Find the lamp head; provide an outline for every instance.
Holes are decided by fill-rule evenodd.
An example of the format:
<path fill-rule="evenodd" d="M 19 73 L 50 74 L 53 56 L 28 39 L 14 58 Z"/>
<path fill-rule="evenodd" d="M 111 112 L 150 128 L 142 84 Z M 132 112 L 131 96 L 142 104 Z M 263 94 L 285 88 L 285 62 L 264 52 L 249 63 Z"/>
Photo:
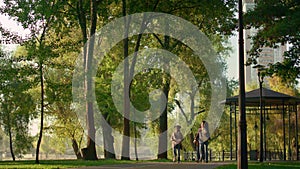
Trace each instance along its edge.
<path fill-rule="evenodd" d="M 253 66 L 253 68 L 257 69 L 257 71 L 259 78 L 259 82 L 261 82 L 262 84 L 265 74 L 265 70 L 266 70 L 264 65 L 256 64 L 258 65 Z"/>

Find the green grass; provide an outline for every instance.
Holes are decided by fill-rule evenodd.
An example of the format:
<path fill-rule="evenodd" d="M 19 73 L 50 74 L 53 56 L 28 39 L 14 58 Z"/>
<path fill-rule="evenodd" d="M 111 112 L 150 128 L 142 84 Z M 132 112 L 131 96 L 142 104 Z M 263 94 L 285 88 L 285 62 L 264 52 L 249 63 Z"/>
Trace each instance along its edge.
<path fill-rule="evenodd" d="M 20 160 L 22 161 L 14 161 L 16 162 L 10 161 L 0 161 L 0 168 L 21 168 L 42 169 L 40 168 L 47 169 L 51 169 L 79 167 L 90 166 L 110 165 L 113 164 L 123 164 L 136 163 L 136 161 L 131 161 L 111 160 L 101 160 L 93 161 L 73 160 L 40 160 L 40 164 L 35 164 L 35 161 L 33 160 L 28 160 L 24 161 Z"/>
<path fill-rule="evenodd" d="M 89 166 L 99 166 L 103 165 L 120 164 L 129 164 L 141 162 L 146 162 L 144 161 L 132 161 L 110 160 L 99 160 L 95 161 L 73 160 L 40 160 L 40 164 L 35 164 L 35 160 L 21 160 L 19 161 L 0 161 L 0 169 L 5 168 L 24 168 L 39 169 L 43 168 L 44 169 L 48 169 L 75 168 Z M 300 162 L 272 162 L 256 163 L 250 162 L 249 165 L 249 169 L 300 169 Z M 219 169 L 235 169 L 237 168 L 236 164 L 230 164 L 216 168 Z M 171 160 L 149 160 L 151 161 L 146 161 L 149 162 L 168 162 Z"/>
<path fill-rule="evenodd" d="M 300 162 L 270 162 L 265 162 L 263 163 L 249 163 L 249 165 L 248 169 L 300 169 Z M 219 167 L 216 169 L 236 169 L 237 167 L 237 165 L 235 164 L 230 164 L 228 165 Z"/>

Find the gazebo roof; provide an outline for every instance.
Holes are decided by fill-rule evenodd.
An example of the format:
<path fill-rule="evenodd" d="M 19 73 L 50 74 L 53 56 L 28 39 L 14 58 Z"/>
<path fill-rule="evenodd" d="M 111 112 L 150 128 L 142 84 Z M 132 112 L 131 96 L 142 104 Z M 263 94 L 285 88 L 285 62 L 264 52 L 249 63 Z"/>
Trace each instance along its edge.
<path fill-rule="evenodd" d="M 266 88 L 262 88 L 262 99 L 265 105 L 282 105 L 283 103 L 286 104 L 296 104 L 300 103 L 300 98 L 288 95 L 278 92 Z M 259 106 L 260 104 L 260 90 L 258 89 L 256 89 L 245 93 L 246 101 L 246 106 Z M 224 104 L 231 105 L 238 104 L 239 95 L 237 95 L 232 97 L 226 98 L 227 99 L 222 102 Z"/>

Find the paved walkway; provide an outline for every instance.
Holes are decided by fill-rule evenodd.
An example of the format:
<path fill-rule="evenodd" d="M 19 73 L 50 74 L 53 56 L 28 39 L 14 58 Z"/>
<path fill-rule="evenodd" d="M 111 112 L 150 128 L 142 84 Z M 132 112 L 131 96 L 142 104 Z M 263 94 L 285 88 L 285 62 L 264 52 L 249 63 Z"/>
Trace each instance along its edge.
<path fill-rule="evenodd" d="M 169 163 L 165 162 L 161 163 L 152 162 L 148 162 L 146 163 L 128 164 L 124 164 L 100 166 L 86 167 L 82 167 L 79 169 L 213 169 L 219 166 L 225 165 L 227 163 L 192 163 L 194 162 L 189 163 L 189 162 L 177 164 L 178 163 Z"/>

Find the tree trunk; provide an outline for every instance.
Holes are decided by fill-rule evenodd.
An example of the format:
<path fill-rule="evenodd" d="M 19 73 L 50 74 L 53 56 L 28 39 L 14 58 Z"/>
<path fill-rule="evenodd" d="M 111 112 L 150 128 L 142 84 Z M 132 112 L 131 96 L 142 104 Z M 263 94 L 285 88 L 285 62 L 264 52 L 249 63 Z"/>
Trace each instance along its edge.
<path fill-rule="evenodd" d="M 195 106 L 195 96 L 198 90 L 196 89 L 192 89 L 192 93 L 190 95 L 191 104 L 190 105 L 191 119 L 187 122 L 189 126 L 190 125 L 191 125 L 194 120 L 195 116 L 195 110 L 194 112 Z M 193 133 L 191 129 L 190 136 L 190 143 L 194 151 L 196 151 L 196 146 L 193 142 L 193 141 L 195 137 L 194 133 Z"/>
<path fill-rule="evenodd" d="M 166 107 L 162 114 L 161 115 L 159 119 L 159 140 L 158 155 L 158 159 L 167 159 L 167 149 L 168 143 L 167 145 L 168 139 L 168 135 L 167 131 L 168 127 L 168 121 L 167 112 L 168 114 L 167 104 Z M 164 85 L 163 90 L 164 93 L 167 98 L 167 103 L 168 101 L 168 97 L 170 86 L 170 78 L 167 76 L 169 75 L 165 75 L 164 81 Z"/>
<path fill-rule="evenodd" d="M 123 122 L 124 120 L 122 147 L 122 151 L 121 160 L 130 160 L 130 113 L 130 109 L 129 90 L 129 64 L 127 59 L 126 59 L 128 56 L 128 31 L 129 19 L 128 21 L 125 17 L 124 19 L 125 31 L 123 42 L 124 58 L 124 111 L 124 117 Z M 123 16 L 126 17 L 126 0 L 122 0 L 122 4 Z"/>
<path fill-rule="evenodd" d="M 168 127 L 167 121 L 168 123 L 168 115 L 167 117 L 168 111 L 168 106 L 166 105 L 165 110 L 164 110 L 159 119 L 159 138 L 158 155 L 158 159 L 167 159 L 167 155 L 168 143 L 167 145 L 168 139 L 168 135 L 167 131 Z M 163 80 L 163 91 L 165 95 L 166 99 L 166 104 L 168 103 L 168 96 L 170 88 L 170 79 L 169 75 L 164 75 Z M 170 37 L 166 36 L 164 36 L 164 45 L 163 47 L 167 50 L 169 49 L 170 43 Z M 167 32 L 168 30 L 169 32 L 169 28 L 167 23 L 165 28 Z M 169 65 L 165 65 L 165 68 L 168 69 Z"/>
<path fill-rule="evenodd" d="M 86 15 L 84 7 L 83 0 L 79 0 L 77 4 L 77 8 L 76 13 L 77 11 L 77 17 L 81 31 L 83 42 L 84 47 L 83 50 L 84 48 L 83 55 L 83 66 L 84 70 L 86 69 L 87 52 L 87 47 L 85 45 L 88 40 L 87 33 L 87 26 Z M 85 75 L 83 80 L 84 82 L 85 80 Z"/>
<path fill-rule="evenodd" d="M 78 159 L 82 159 L 82 156 L 80 152 L 78 144 L 75 138 L 72 138 L 72 146 L 75 154 L 77 158 Z"/>
<path fill-rule="evenodd" d="M 8 126 L 9 139 L 10 153 L 11 151 L 12 160 L 15 161 L 15 157 L 13 149 L 12 136 L 11 129 L 10 125 Z M 10 123 L 10 121 L 9 119 L 8 121 L 9 125 Z M 9 118 L 9 116 L 8 114 L 8 120 Z"/>
<path fill-rule="evenodd" d="M 103 134 L 104 150 L 104 155 L 105 159 L 116 159 L 114 147 L 114 137 L 112 135 L 112 129 L 109 123 L 102 122 L 101 124 L 102 126 Z M 104 121 L 108 119 L 107 118 L 108 114 L 106 113 L 104 114 L 103 115 Z"/>
<path fill-rule="evenodd" d="M 49 17 L 46 22 L 46 23 L 43 28 L 43 30 L 40 37 L 39 42 L 39 53 L 38 57 L 39 63 L 38 62 L 40 79 L 41 86 L 40 91 L 41 89 L 41 116 L 39 137 L 37 142 L 36 155 L 35 163 L 38 164 L 39 164 L 39 151 L 42 139 L 43 133 L 44 123 L 44 92 L 45 94 L 44 87 L 44 77 L 43 70 L 44 56 L 41 56 L 41 51 L 44 50 L 44 43 L 46 32 L 50 22 L 51 22 L 52 17 Z"/>
<path fill-rule="evenodd" d="M 135 135 L 134 139 L 135 137 L 134 141 L 134 145 L 135 151 L 136 161 L 138 161 L 138 157 L 137 146 L 137 133 L 136 122 L 134 122 L 134 137 Z"/>
<path fill-rule="evenodd" d="M 35 163 L 38 164 L 39 164 L 39 152 L 42 139 L 43 131 L 43 129 L 44 125 L 43 127 L 44 122 L 43 124 L 44 118 L 44 87 L 43 70 L 43 63 L 41 62 L 40 61 L 39 66 L 40 79 L 41 85 L 41 109 L 40 126 L 41 124 L 40 128 L 39 137 L 37 143 L 36 154 L 36 158 Z"/>
<path fill-rule="evenodd" d="M 92 0 L 90 1 L 91 5 L 91 21 L 90 38 L 87 59 L 87 64 L 86 71 L 87 73 L 86 78 L 87 76 L 86 83 L 86 90 L 87 96 L 86 94 L 87 108 L 87 125 L 88 129 L 87 146 L 83 151 L 83 159 L 88 160 L 98 160 L 97 156 L 95 142 L 95 133 L 96 133 L 95 129 L 94 120 L 93 99 L 92 87 L 93 81 L 92 73 L 93 61 L 94 46 L 95 38 L 93 37 L 96 31 L 97 17 L 97 2 L 96 0 Z"/>

